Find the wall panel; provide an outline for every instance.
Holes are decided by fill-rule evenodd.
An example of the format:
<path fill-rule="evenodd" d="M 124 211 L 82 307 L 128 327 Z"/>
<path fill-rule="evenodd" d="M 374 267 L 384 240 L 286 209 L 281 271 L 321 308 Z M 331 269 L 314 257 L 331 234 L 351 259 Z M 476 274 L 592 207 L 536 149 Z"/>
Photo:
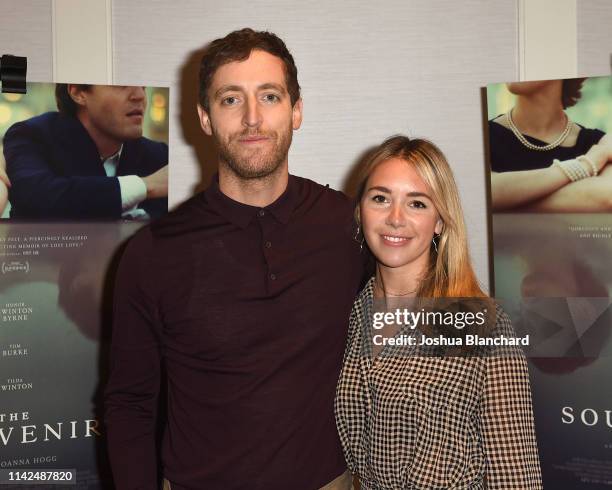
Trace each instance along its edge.
<path fill-rule="evenodd" d="M 612 71 L 612 3 L 608 0 L 579 0 L 577 4 L 577 26 L 578 40 L 577 44 L 578 58 L 578 75 L 609 75 Z"/>
<path fill-rule="evenodd" d="M 51 81 L 53 75 L 52 40 L 52 3 L 48 0 L 3 0 L 0 17 L 0 55 L 9 54 L 28 57 L 28 81 Z"/>

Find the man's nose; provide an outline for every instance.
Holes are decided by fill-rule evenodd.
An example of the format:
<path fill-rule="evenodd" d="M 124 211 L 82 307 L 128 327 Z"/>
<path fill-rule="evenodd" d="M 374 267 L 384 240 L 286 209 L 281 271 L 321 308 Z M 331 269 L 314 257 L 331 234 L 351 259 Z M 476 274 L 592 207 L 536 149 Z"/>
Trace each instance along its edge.
<path fill-rule="evenodd" d="M 259 105 L 257 100 L 253 96 L 252 98 L 248 98 L 244 106 L 243 121 L 243 125 L 247 127 L 258 127 L 261 123 L 261 114 Z"/>
<path fill-rule="evenodd" d="M 145 87 L 137 86 L 133 86 L 135 87 L 131 87 L 130 94 L 130 100 L 137 101 L 144 100 L 146 97 Z"/>

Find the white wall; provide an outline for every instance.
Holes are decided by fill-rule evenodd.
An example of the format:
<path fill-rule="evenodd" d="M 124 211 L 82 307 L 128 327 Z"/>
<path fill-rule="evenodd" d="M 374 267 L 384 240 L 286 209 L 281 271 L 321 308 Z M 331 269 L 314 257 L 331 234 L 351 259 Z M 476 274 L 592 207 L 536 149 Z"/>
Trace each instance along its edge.
<path fill-rule="evenodd" d="M 2 0 L 0 15 L 0 55 L 9 54 L 17 56 L 28 56 L 28 81 L 52 81 L 53 71 L 52 28 L 51 17 L 52 5 L 49 0 Z"/>
<path fill-rule="evenodd" d="M 116 83 L 150 83 L 170 85 L 174 119 L 171 129 L 171 202 L 178 202 L 188 196 L 201 174 L 196 157 L 208 154 L 190 141 L 203 141 L 195 116 L 197 59 L 189 55 L 212 40 L 242 26 L 271 30 L 283 38 L 295 57 L 303 90 L 305 117 L 303 126 L 295 135 L 290 157 L 291 172 L 340 188 L 360 154 L 386 137 L 399 132 L 431 138 L 446 152 L 455 170 L 463 198 L 474 256 L 480 278 L 487 284 L 487 255 L 484 163 L 480 88 L 489 82 L 517 78 L 516 6 L 514 2 L 485 0 L 460 2 L 420 0 L 381 2 L 346 1 L 332 4 L 324 1 L 296 2 L 289 8 L 286 1 L 251 2 L 244 0 L 227 3 L 210 0 L 182 1 L 180 9 L 166 1 L 135 0 L 113 3 L 114 73 Z M 186 75 L 194 78 L 185 82 Z"/>

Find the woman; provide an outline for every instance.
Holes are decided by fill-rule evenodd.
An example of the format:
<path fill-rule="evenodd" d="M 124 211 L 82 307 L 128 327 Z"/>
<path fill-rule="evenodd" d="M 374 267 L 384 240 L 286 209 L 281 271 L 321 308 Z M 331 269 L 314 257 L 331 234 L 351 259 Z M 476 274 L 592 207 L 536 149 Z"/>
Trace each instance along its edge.
<path fill-rule="evenodd" d="M 457 189 L 450 169 L 442 153 L 429 141 L 396 136 L 381 144 L 364 163 L 356 216 L 368 248 L 376 258 L 376 271 L 355 302 L 350 320 L 348 344 L 336 396 L 337 424 L 350 471 L 358 475 L 363 490 L 396 489 L 541 489 L 540 470 L 534 431 L 530 392 L 526 362 L 519 350 L 503 357 L 493 356 L 442 357 L 401 355 L 396 349 L 391 356 L 386 347 L 372 349 L 372 314 L 378 299 L 391 303 L 412 298 L 484 297 L 470 264 L 464 223 Z M 497 309 L 494 330 L 512 337 L 512 328 L 506 315 Z"/>
<path fill-rule="evenodd" d="M 516 96 L 516 103 L 510 111 L 489 121 L 489 140 L 491 169 L 492 205 L 494 211 L 508 211 L 513 210 L 551 212 L 609 212 L 612 208 L 609 189 L 612 184 L 612 168 L 606 167 L 612 160 L 612 144 L 601 130 L 585 128 L 570 120 L 564 110 L 578 103 L 584 78 L 577 79 L 518 82 L 507 84 L 508 90 Z"/>

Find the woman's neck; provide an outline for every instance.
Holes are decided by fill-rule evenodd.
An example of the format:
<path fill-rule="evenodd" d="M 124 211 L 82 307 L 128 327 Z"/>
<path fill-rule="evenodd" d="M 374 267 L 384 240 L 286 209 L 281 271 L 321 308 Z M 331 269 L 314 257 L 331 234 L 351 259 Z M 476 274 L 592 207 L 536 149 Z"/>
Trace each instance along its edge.
<path fill-rule="evenodd" d="M 421 267 L 419 270 L 410 270 L 404 267 L 394 268 L 387 267 L 379 263 L 376 268 L 375 283 L 375 297 L 405 297 L 407 298 L 416 296 L 417 291 L 420 285 L 423 271 Z"/>
<path fill-rule="evenodd" d="M 512 119 L 516 127 L 523 133 L 544 140 L 546 140 L 557 135 L 563 131 L 567 123 L 567 118 L 563 110 L 561 99 L 561 95 L 557 86 L 552 86 L 549 90 L 541 91 L 534 94 L 518 96 L 514 107 L 512 110 Z"/>

